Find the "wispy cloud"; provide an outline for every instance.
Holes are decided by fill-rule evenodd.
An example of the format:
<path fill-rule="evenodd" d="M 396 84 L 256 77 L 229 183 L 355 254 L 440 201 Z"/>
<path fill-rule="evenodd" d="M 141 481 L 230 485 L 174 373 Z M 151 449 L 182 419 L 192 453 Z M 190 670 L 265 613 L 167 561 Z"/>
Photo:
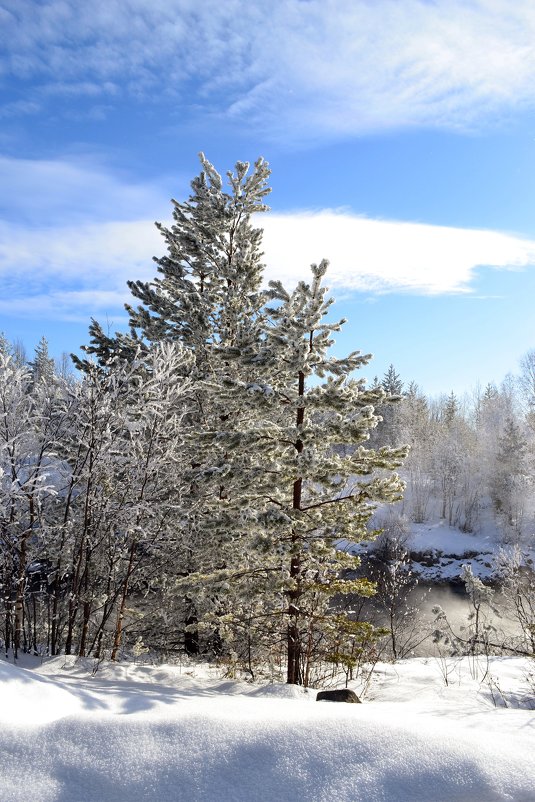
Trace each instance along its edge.
<path fill-rule="evenodd" d="M 194 2 L 190 0 L 97 0 L 88 4 L 70 0 L 52 0 L 44 4 L 31 0 L 18 0 L 4 5 L 1 21 L 7 53 L 3 63 L 4 77 L 39 81 L 27 103 L 46 102 L 47 93 L 86 95 L 89 103 L 97 96 L 109 98 L 129 96 L 163 100 L 167 105 L 186 109 L 181 94 L 188 90 L 188 112 L 218 114 L 258 128 L 273 138 L 322 139 L 413 125 L 467 129 L 491 118 L 535 105 L 535 6 L 531 0 L 405 0 L 398 2 L 391 0 L 287 0 L 283 2 L 238 0 Z"/>
<path fill-rule="evenodd" d="M 112 325 L 116 328 L 128 325 L 128 318 L 123 308 L 126 293 L 95 289 L 86 291 L 69 290 L 45 292 L 28 295 L 24 297 L 7 299 L 0 298 L 0 314 L 6 316 L 15 316 L 23 319 L 74 322 L 88 325 L 90 317 L 97 317 L 103 322 L 108 319 L 109 312 L 113 315 Z"/>
<path fill-rule="evenodd" d="M 156 274 L 152 256 L 162 251 L 161 239 L 151 220 L 145 219 L 139 221 L 100 223 L 41 228 L 0 223 L 0 314 L 36 319 L 89 321 L 90 317 L 104 317 L 109 314 L 117 321 L 130 294 L 126 283 L 130 278 L 149 279 Z"/>
<path fill-rule="evenodd" d="M 52 160 L 16 159 L 0 156 L 0 184 L 2 191 L 0 198 L 0 218 L 31 222 L 40 227 L 56 223 L 60 220 L 67 224 L 72 221 L 132 219 L 150 214 L 164 214 L 168 208 L 168 200 L 159 182 L 135 182 L 120 174 L 113 174 L 109 169 L 98 165 L 89 157 L 79 153 L 74 160 Z M 187 191 L 188 181 L 182 188 L 178 179 L 178 191 Z"/>
<path fill-rule="evenodd" d="M 149 278 L 156 272 L 150 257 L 161 249 L 161 240 L 151 220 L 125 222 L 115 222 L 64 227 L 37 228 L 2 224 L 0 228 L 0 277 L 19 286 L 21 291 L 30 283 L 56 282 L 60 286 L 71 284 L 81 288 L 98 287 L 106 291 L 123 291 L 127 278 Z"/>
<path fill-rule="evenodd" d="M 474 288 L 478 266 L 500 269 L 521 269 L 535 266 L 535 242 L 499 232 L 441 227 L 395 221 L 376 220 L 327 210 L 311 213 L 272 214 L 263 219 L 266 280 L 280 277 L 290 288 L 299 280 L 309 278 L 309 265 L 326 257 L 332 262 L 327 281 L 336 294 L 364 293 L 370 298 L 382 293 L 445 294 L 470 292 Z M 126 284 L 127 279 L 150 280 L 157 271 L 151 257 L 165 253 L 165 244 L 149 219 L 41 229 L 3 225 L 0 232 L 0 313 L 69 320 L 110 315 L 116 320 L 125 301 L 131 300 Z"/>
<path fill-rule="evenodd" d="M 38 114 L 41 110 L 41 105 L 33 101 L 19 100 L 13 102 L 4 104 L 0 109 L 0 119 L 7 119 L 16 117 L 27 116 Z"/>
<path fill-rule="evenodd" d="M 86 159 L 77 164 L 67 161 L 12 160 L 0 157 L 0 181 L 5 189 L 6 207 L 0 207 L 0 313 L 67 320 L 122 315 L 122 304 L 130 298 L 126 282 L 130 279 L 150 280 L 156 273 L 153 257 L 165 253 L 165 244 L 152 221 L 170 216 L 167 192 L 157 183 L 134 182 Z M 280 278 L 290 287 L 309 276 L 309 265 L 327 257 L 331 262 L 328 281 L 338 297 L 358 292 L 372 298 L 384 293 L 441 294 L 476 292 L 477 268 L 520 269 L 535 266 L 535 241 L 503 232 L 435 226 L 407 221 L 378 220 L 341 210 L 310 211 L 266 214 L 256 222 L 264 227 L 266 279 Z"/>

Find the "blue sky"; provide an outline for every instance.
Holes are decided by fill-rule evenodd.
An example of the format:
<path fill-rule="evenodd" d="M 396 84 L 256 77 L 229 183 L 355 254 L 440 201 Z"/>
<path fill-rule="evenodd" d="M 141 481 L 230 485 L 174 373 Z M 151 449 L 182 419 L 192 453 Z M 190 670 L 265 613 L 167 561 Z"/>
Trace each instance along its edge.
<path fill-rule="evenodd" d="M 152 221 L 170 219 L 170 197 L 185 199 L 202 150 L 222 173 L 239 161 L 265 156 L 272 168 L 271 213 L 263 218 L 267 276 L 283 278 L 289 286 L 307 275 L 309 263 L 327 257 L 331 263 L 328 281 L 337 300 L 336 313 L 349 319 L 336 349 L 359 349 L 376 355 L 365 375 L 380 377 L 392 362 L 405 381 L 415 380 L 427 393 L 463 392 L 516 372 L 521 355 L 535 346 L 533 315 L 535 274 L 535 4 L 530 0 L 287 0 L 91 0 L 0 0 L 0 330 L 25 342 L 29 352 L 44 333 L 56 355 L 84 344 L 91 315 L 113 330 L 125 322 L 122 304 L 130 299 L 125 280 L 154 276 L 152 257 L 165 249 Z"/>

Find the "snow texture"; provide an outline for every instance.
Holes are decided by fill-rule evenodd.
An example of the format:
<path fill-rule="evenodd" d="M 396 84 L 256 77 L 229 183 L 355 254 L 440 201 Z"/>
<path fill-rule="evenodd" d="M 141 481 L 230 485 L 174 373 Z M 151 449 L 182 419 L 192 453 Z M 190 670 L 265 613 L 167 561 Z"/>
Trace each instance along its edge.
<path fill-rule="evenodd" d="M 459 581 L 463 564 L 470 564 L 475 575 L 484 581 L 492 578 L 495 574 L 500 552 L 503 548 L 507 552 L 511 547 L 503 544 L 497 531 L 488 525 L 479 533 L 466 533 L 441 521 L 432 523 L 419 524 L 411 523 L 406 545 L 407 550 L 413 554 L 412 567 L 421 581 L 435 583 Z M 356 544 L 346 540 L 339 540 L 338 547 L 345 551 L 359 555 L 374 551 L 375 545 L 374 541 L 363 541 Z M 520 549 L 527 564 L 532 566 L 535 562 L 535 540 L 531 537 Z M 423 561 L 417 560 L 416 555 L 422 555 Z"/>
<path fill-rule="evenodd" d="M 493 659 L 488 667 L 493 683 L 495 706 L 488 684 L 475 679 L 474 664 L 467 660 L 448 662 L 448 686 L 444 681 L 444 661 L 418 659 L 380 666 L 363 705 L 315 703 L 315 693 L 273 684 L 263 687 L 219 678 L 209 669 L 125 664 L 101 666 L 93 677 L 90 663 L 69 658 L 55 658 L 31 669 L 0 661 L 0 762 L 1 802 L 261 802 L 533 802 L 535 714 L 522 706 L 530 703 L 526 678 L 530 663 L 517 659 Z"/>

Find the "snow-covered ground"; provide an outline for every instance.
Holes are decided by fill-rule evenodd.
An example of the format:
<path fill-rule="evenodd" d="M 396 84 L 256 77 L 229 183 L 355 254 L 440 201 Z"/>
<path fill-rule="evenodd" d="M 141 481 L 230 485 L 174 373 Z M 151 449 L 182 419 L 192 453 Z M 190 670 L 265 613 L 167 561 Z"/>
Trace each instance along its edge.
<path fill-rule="evenodd" d="M 101 665 L 93 677 L 90 663 L 67 658 L 55 658 L 25 669 L 0 659 L 0 799 L 4 802 L 365 802 L 533 802 L 535 798 L 535 721 L 533 685 L 534 664 L 515 658 L 483 660 L 476 666 L 468 660 L 413 659 L 393 665 L 380 664 L 362 705 L 315 703 L 315 692 L 282 685 L 258 686 L 222 678 L 212 669 L 127 664 Z"/>
<path fill-rule="evenodd" d="M 478 533 L 465 533 L 442 522 L 421 524 L 411 524 L 408 546 L 412 552 L 424 555 L 433 555 L 433 561 L 413 561 L 413 568 L 423 581 L 438 582 L 459 580 L 463 564 L 469 563 L 475 575 L 484 580 L 490 578 L 495 571 L 499 553 L 502 547 L 493 530 L 489 529 Z"/>

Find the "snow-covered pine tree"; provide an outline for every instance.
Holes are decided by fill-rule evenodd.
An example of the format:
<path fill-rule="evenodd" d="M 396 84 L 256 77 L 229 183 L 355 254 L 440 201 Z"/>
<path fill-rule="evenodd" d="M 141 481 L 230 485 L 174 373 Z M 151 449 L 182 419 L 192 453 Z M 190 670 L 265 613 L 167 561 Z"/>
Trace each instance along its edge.
<path fill-rule="evenodd" d="M 275 369 L 273 383 L 278 397 L 284 404 L 287 423 L 276 433 L 276 452 L 281 469 L 277 491 L 269 497 L 269 505 L 274 512 L 284 511 L 289 520 L 276 535 L 277 547 L 285 553 L 287 572 L 284 593 L 287 603 L 287 682 L 303 682 L 303 653 L 306 639 L 313 635 L 313 621 L 328 611 L 334 595 L 368 591 L 367 583 L 343 579 L 340 573 L 344 563 L 335 543 L 342 538 L 356 542 L 369 535 L 367 524 L 377 504 L 398 501 L 404 484 L 393 470 L 401 464 L 407 453 L 406 448 L 368 449 L 363 445 L 378 422 L 373 406 L 382 400 L 376 391 L 367 391 L 364 380 L 350 379 L 350 374 L 367 363 L 371 357 L 356 351 L 341 359 L 328 355 L 336 333 L 344 321 L 332 324 L 324 320 L 334 299 L 326 297 L 327 289 L 322 283 L 329 263 L 325 261 L 311 267 L 313 277 L 309 285 L 302 281 L 291 295 L 278 282 L 271 283 L 273 299 L 281 303 L 269 310 L 272 326 L 267 331 L 267 346 L 274 356 L 272 364 Z M 358 446 L 349 457 L 340 457 L 333 448 L 339 442 Z M 316 603 L 318 596 L 324 599 L 322 607 L 309 617 L 311 597 Z M 315 386 L 310 381 L 326 378 L 325 382 Z"/>
<path fill-rule="evenodd" d="M 396 371 L 393 364 L 391 364 L 381 380 L 380 385 L 385 392 L 386 396 L 385 401 L 376 408 L 376 413 L 382 418 L 382 425 L 376 429 L 372 439 L 373 444 L 375 447 L 384 445 L 389 446 L 393 446 L 397 443 L 401 442 L 401 406 L 403 387 L 403 382 L 400 376 Z"/>
<path fill-rule="evenodd" d="M 55 364 L 54 359 L 50 357 L 48 345 L 48 340 L 43 335 L 35 349 L 34 355 L 34 359 L 29 363 L 32 371 L 33 380 L 34 384 L 40 381 L 51 383 L 55 375 Z"/>
<path fill-rule="evenodd" d="M 399 500 L 404 484 L 393 470 L 406 457 L 406 448 L 367 449 L 364 444 L 378 421 L 373 406 L 386 398 L 380 386 L 367 391 L 364 379 L 349 378 L 351 373 L 366 364 L 370 358 L 355 351 L 342 360 L 329 355 L 333 335 L 343 324 L 324 321 L 332 302 L 321 283 L 327 268 L 326 262 L 312 266 L 312 282 L 300 282 L 294 293 L 288 293 L 279 282 L 272 282 L 270 295 L 275 304 L 268 309 L 261 348 L 245 361 L 256 373 L 256 380 L 227 377 L 221 392 L 232 413 L 233 426 L 205 432 L 204 438 L 220 453 L 215 468 L 223 474 L 229 491 L 221 498 L 213 497 L 213 506 L 219 506 L 220 524 L 227 529 L 227 540 L 241 545 L 234 553 L 235 564 L 225 561 L 220 570 L 198 580 L 224 588 L 231 597 L 224 620 L 228 631 L 248 617 L 256 618 L 256 626 L 267 628 L 269 616 L 277 625 L 272 637 L 286 639 L 287 683 L 308 684 L 317 647 L 328 653 L 331 640 L 348 621 L 332 600 L 351 593 L 371 594 L 370 582 L 341 576 L 345 568 L 356 569 L 357 561 L 336 548 L 339 540 L 358 541 L 371 535 L 366 526 L 377 504 Z M 341 456 L 335 446 L 345 443 L 355 446 L 349 456 Z M 348 628 L 348 637 L 356 638 L 357 628 Z"/>
<path fill-rule="evenodd" d="M 204 377 L 211 373 L 210 361 L 219 346 L 241 347 L 252 334 L 251 330 L 263 304 L 263 296 L 260 291 L 263 267 L 260 250 L 262 231 L 251 226 L 251 215 L 268 210 L 264 200 L 271 190 L 266 184 L 271 171 L 263 159 L 258 159 L 252 172 L 247 162 L 236 162 L 234 173 L 226 173 L 230 192 L 225 190 L 223 179 L 201 152 L 199 156 L 203 170 L 191 183 L 192 193 L 186 202 L 173 201 L 173 224 L 169 229 L 160 223 L 155 224 L 166 241 L 167 254 L 156 259 L 158 276 L 150 282 L 128 281 L 133 296 L 141 303 L 135 308 L 128 304 L 130 335 L 107 336 L 95 320 L 90 327 L 91 343 L 85 350 L 95 354 L 103 363 L 118 352 L 128 355 L 140 342 L 179 341 L 191 348 L 195 355 L 199 375 Z"/>
<path fill-rule="evenodd" d="M 389 396 L 400 396 L 403 390 L 403 382 L 400 376 L 396 371 L 393 364 L 390 364 L 388 369 L 385 373 L 381 382 L 382 387 Z"/>
<path fill-rule="evenodd" d="M 331 597 L 342 591 L 370 592 L 370 583 L 343 581 L 340 574 L 345 559 L 334 543 L 343 536 L 354 541 L 362 537 L 375 504 L 399 498 L 403 484 L 391 470 L 403 460 L 405 449 L 366 449 L 362 445 L 377 422 L 372 405 L 386 399 L 383 389 L 366 390 L 363 381 L 348 379 L 349 374 L 369 359 L 356 353 L 341 361 L 327 355 L 336 326 L 322 322 L 330 304 L 321 285 L 327 263 L 314 267 L 311 286 L 302 282 L 292 295 L 275 283 L 270 296 L 277 303 L 266 314 L 260 286 L 262 271 L 260 247 L 261 231 L 250 226 L 250 215 L 266 208 L 268 165 L 260 158 L 250 176 L 247 164 L 237 163 L 235 174 L 228 174 L 230 192 L 224 191 L 222 178 L 201 154 L 204 171 L 192 184 L 193 193 L 185 204 L 174 202 L 174 225 L 169 229 L 159 226 L 168 244 L 168 255 L 157 260 L 159 276 L 151 283 L 131 282 L 132 294 L 142 302 L 136 309 L 129 307 L 131 334 L 108 338 L 94 322 L 90 350 L 104 362 L 114 353 L 129 357 L 139 344 L 168 339 L 183 342 L 195 355 L 194 387 L 187 418 L 190 433 L 189 494 L 183 499 L 176 523 L 190 547 L 177 556 L 177 573 L 184 575 L 179 587 L 193 605 L 188 630 L 202 617 L 217 642 L 240 631 L 250 645 L 256 637 L 273 642 L 280 638 L 282 627 L 287 648 L 287 681 L 306 683 L 316 637 L 326 643 L 328 630 L 342 627 L 342 621 L 330 613 Z M 355 444 L 350 457 L 337 456 L 336 444 Z M 323 386 L 313 384 L 327 375 L 331 375 Z"/>
<path fill-rule="evenodd" d="M 103 366 L 116 356 L 128 360 L 151 343 L 163 341 L 181 342 L 194 355 L 195 367 L 192 373 L 193 386 L 184 423 L 191 433 L 189 456 L 183 455 L 184 466 L 190 465 L 190 492 L 183 500 L 177 523 L 184 549 L 175 555 L 175 570 L 182 574 L 220 564 L 224 556 L 219 523 L 211 517 L 212 496 L 224 497 L 227 492 L 225 478 L 212 470 L 216 463 L 213 454 L 198 449 L 197 438 L 201 429 L 232 425 L 230 412 L 221 400 L 219 391 L 224 378 L 242 368 L 228 356 L 256 350 L 260 335 L 259 322 L 265 299 L 261 289 L 263 267 L 260 249 L 262 232 L 251 225 L 251 215 L 267 210 L 264 200 L 270 190 L 267 183 L 270 172 L 266 162 L 259 158 L 251 171 L 248 163 L 237 162 L 234 172 L 227 173 L 228 192 L 214 167 L 200 154 L 203 171 L 192 183 L 192 193 L 186 202 L 173 201 L 173 225 L 169 228 L 157 224 L 167 244 L 167 255 L 156 259 L 159 275 L 151 282 L 128 282 L 132 293 L 141 303 L 135 309 L 129 305 L 130 333 L 108 337 L 96 321 L 91 324 L 91 344 L 85 350 L 96 355 Z M 190 610 L 186 617 L 185 643 L 189 650 L 196 651 L 197 635 L 189 630 L 197 618 L 196 606 L 190 598 Z"/>

